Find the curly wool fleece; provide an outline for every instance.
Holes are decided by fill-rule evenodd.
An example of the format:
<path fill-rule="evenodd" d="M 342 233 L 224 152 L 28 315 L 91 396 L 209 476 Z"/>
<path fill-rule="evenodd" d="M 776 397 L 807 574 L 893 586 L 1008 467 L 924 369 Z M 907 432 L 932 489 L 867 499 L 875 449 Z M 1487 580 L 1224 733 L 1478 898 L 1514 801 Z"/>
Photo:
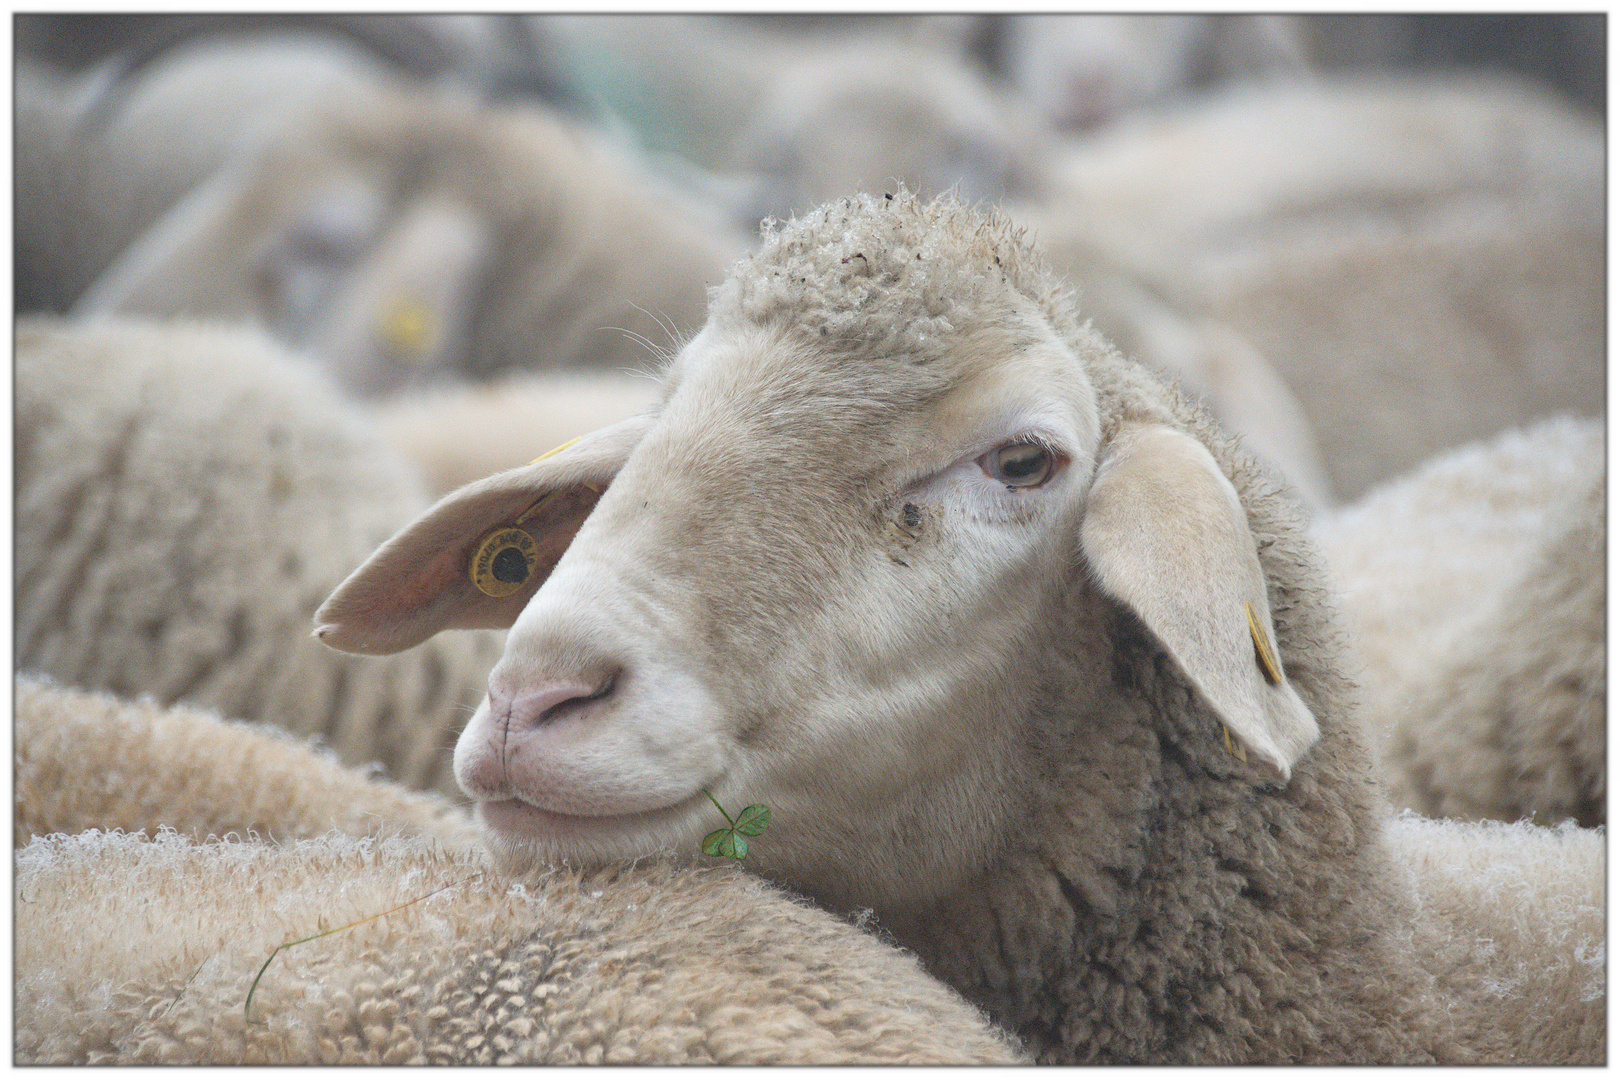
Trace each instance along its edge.
<path fill-rule="evenodd" d="M 39 838 L 17 853 L 16 1058 L 20 1063 L 231 1064 L 1014 1064 L 1021 1060 L 1012 1043 L 908 955 L 729 866 L 682 869 L 655 862 L 586 873 L 559 867 L 520 881 L 501 879 L 474 852 L 449 852 L 423 839 L 375 841 L 334 836 L 287 845 L 193 844 L 169 832 L 156 840 L 91 832 Z M 352 923 L 354 927 L 274 951 L 278 946 Z"/>
<path fill-rule="evenodd" d="M 726 282 L 711 292 L 709 316 L 714 323 L 792 324 L 819 340 L 817 344 L 866 355 L 925 358 L 946 337 L 964 333 L 1019 296 L 1035 305 L 1065 341 L 1081 332 L 1068 299 L 1072 289 L 1035 258 L 1021 231 L 1003 218 L 988 218 L 953 200 L 922 201 L 903 189 L 898 194 L 877 199 L 864 194 L 842 199 L 787 224 L 767 223 L 758 252 L 743 259 Z"/>

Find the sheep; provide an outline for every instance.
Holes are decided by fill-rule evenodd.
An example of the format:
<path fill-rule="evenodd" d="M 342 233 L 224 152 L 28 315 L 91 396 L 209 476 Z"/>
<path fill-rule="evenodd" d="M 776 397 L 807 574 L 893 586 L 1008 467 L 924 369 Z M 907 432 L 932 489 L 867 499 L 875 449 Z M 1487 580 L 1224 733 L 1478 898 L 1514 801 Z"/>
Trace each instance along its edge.
<path fill-rule="evenodd" d="M 1017 1063 L 1017 1048 L 960 998 L 924 974 L 915 959 L 744 874 L 717 869 L 677 869 L 666 859 L 590 873 L 560 869 L 518 880 L 487 866 L 464 810 L 340 765 L 283 735 L 195 710 L 121 701 L 23 676 L 17 679 L 17 885 L 15 1054 L 27 1063 L 242 1064 L 456 1062 Z M 281 942 L 386 911 L 387 918 L 278 952 L 256 986 L 256 970 Z M 231 834 L 279 842 L 191 842 Z"/>
<path fill-rule="evenodd" d="M 477 847 L 477 832 L 466 809 L 442 795 L 416 792 L 340 765 L 332 754 L 275 728 L 223 719 L 213 712 L 181 706 L 161 707 L 151 700 L 125 701 L 105 693 L 76 689 L 24 672 L 14 678 L 14 846 L 21 847 L 36 836 L 100 829 L 155 835 L 165 828 L 196 839 L 254 836 L 280 842 L 318 837 L 334 831 L 353 836 L 413 836 L 431 838 L 449 846 Z"/>
<path fill-rule="evenodd" d="M 590 872 L 560 868 L 512 879 L 487 867 L 478 853 L 449 851 L 422 839 L 365 840 L 334 835 L 285 845 L 189 842 L 171 833 L 152 840 L 94 831 L 39 838 L 16 854 L 16 1059 L 30 1064 L 1017 1064 L 1021 1055 L 975 1008 L 925 974 L 915 958 L 734 868 L 678 868 L 663 860 Z M 285 942 L 384 913 L 385 917 L 277 952 Z"/>
<path fill-rule="evenodd" d="M 1604 317 L 1603 127 L 1546 92 L 1505 79 L 1342 79 L 1230 90 L 1193 108 L 1119 123 L 1074 147 L 1053 169 L 1053 194 L 1018 215 L 1044 235 L 1059 266 L 1089 260 L 1100 242 L 1185 316 L 1213 318 L 1247 340 L 1272 363 L 1298 398 L 1321 445 L 1335 497 L 1347 501 L 1442 450 L 1556 411 L 1591 412 L 1602 397 Z"/>
<path fill-rule="evenodd" d="M 1260 79 L 1303 75 L 1312 62 L 1303 18 L 1272 15 L 1025 14 L 1002 17 L 985 31 L 990 62 L 1057 128 L 1089 129 L 1114 120 L 1124 113 L 1170 100 L 1217 79 Z"/>
<path fill-rule="evenodd" d="M 408 85 L 372 60 L 332 42 L 267 38 L 211 41 L 180 50 L 133 81 L 95 125 L 79 117 L 62 136 L 43 120 L 25 125 L 20 142 L 61 141 L 65 150 L 31 153 L 20 167 L 25 278 L 62 276 L 47 305 L 91 316 L 110 313 L 248 319 L 326 358 L 352 391 L 366 395 L 457 374 L 483 378 L 511 367 L 633 367 L 672 325 L 687 328 L 702 315 L 704 270 L 714 279 L 747 242 L 715 212 L 652 178 L 628 155 L 539 107 L 488 107 L 466 92 Z M 276 93 L 288 82 L 309 92 Z"/>
<path fill-rule="evenodd" d="M 1556 821 L 1571 817 L 1588 826 L 1604 821 L 1606 637 L 1604 430 L 1600 421 L 1558 417 L 1447 453 L 1313 524 L 1353 633 L 1369 735 L 1395 804 L 1433 816 Z"/>
<path fill-rule="evenodd" d="M 312 106 L 399 84 L 398 76 L 376 56 L 355 44 L 319 34 L 287 32 L 248 39 L 224 39 L 177 50 L 133 78 L 119 81 L 104 67 L 68 77 L 36 62 L 19 59 L 16 127 L 18 304 L 24 310 L 66 312 L 116 257 L 189 193 L 238 154 Z"/>
<path fill-rule="evenodd" d="M 1602 1061 L 1606 1037 L 1604 999 L 1606 992 L 1606 844 L 1603 830 L 1582 829 L 1567 821 L 1553 830 L 1522 823 L 1438 821 L 1405 814 L 1392 821 L 1384 834 L 1398 865 L 1405 869 L 1418 904 L 1433 923 L 1457 928 L 1447 951 L 1490 973 L 1487 978 L 1451 979 L 1447 992 L 1457 1007 L 1485 1012 L 1502 1009 L 1504 1000 L 1518 1000 L 1532 1015 L 1511 1027 L 1511 1038 L 1499 1038 L 1488 1056 L 1502 1061 Z"/>
<path fill-rule="evenodd" d="M 536 109 L 492 109 L 457 95 L 401 90 L 362 95 L 304 115 L 300 123 L 238 158 L 189 194 L 120 257 L 74 307 L 81 316 L 113 313 L 248 318 L 264 323 L 281 339 L 322 356 L 346 388 L 360 396 L 390 393 L 408 382 L 453 376 L 482 379 L 510 370 L 585 366 L 613 370 L 646 361 L 647 344 L 700 317 L 705 274 L 714 276 L 746 245 L 705 210 L 650 180 L 604 143 Z"/>
<path fill-rule="evenodd" d="M 1507 1060 L 1538 1013 L 1514 994 L 1480 998 L 1494 971 L 1473 943 L 1487 928 L 1420 907 L 1383 836 L 1384 814 L 1354 718 L 1324 572 L 1279 482 L 1217 429 L 1205 413 L 1084 326 L 1066 288 L 1004 216 L 904 194 L 847 198 L 772 231 L 711 298 L 709 320 L 669 367 L 660 410 L 602 429 L 550 458 L 454 491 L 361 564 L 316 613 L 316 635 L 342 651 L 387 655 L 451 627 L 510 626 L 506 650 L 456 748 L 456 773 L 502 866 L 623 858 L 666 848 L 693 854 L 713 815 L 708 802 L 768 804 L 771 830 L 747 849 L 747 866 L 835 911 L 871 908 L 876 923 L 1048 1063 L 1413 1062 Z M 1602 1043 L 1574 1037 L 1563 1014 L 1548 1059 L 1602 1061 Z"/>
<path fill-rule="evenodd" d="M 786 218 L 851 190 L 874 190 L 900 182 L 921 195 L 952 189 L 969 199 L 995 200 L 1006 195 L 1036 198 L 1043 186 L 1048 135 L 1036 117 L 1009 94 L 997 92 L 976 70 L 940 55 L 939 49 L 880 42 L 812 52 L 784 66 L 766 87 L 731 147 L 734 166 L 753 178 L 753 193 L 739 214 L 752 225 L 764 217 Z"/>
<path fill-rule="evenodd" d="M 51 318 L 28 318 L 15 331 L 15 412 L 14 661 L 17 666 L 77 686 L 194 705 L 324 738 L 343 762 L 378 762 L 405 784 L 456 793 L 448 751 L 501 649 L 500 634 L 474 635 L 380 665 L 349 662 L 309 640 L 310 613 L 357 560 L 428 504 L 420 479 L 314 366 L 249 330 L 123 320 L 82 326 Z"/>

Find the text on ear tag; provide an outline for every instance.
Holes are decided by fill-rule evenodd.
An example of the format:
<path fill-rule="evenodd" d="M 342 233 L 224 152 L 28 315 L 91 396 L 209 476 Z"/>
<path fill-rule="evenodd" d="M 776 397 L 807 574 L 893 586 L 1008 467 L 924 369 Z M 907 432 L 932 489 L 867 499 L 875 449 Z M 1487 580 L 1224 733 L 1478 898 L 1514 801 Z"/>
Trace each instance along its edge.
<path fill-rule="evenodd" d="M 485 535 L 476 546 L 469 564 L 469 575 L 474 585 L 484 594 L 493 597 L 504 597 L 523 587 L 533 575 L 538 557 L 535 542 L 525 530 L 511 527 L 500 527 Z"/>
<path fill-rule="evenodd" d="M 1284 678 L 1280 665 L 1272 653 L 1264 630 L 1252 605 L 1245 600 L 1244 606 L 1250 631 L 1261 668 L 1268 682 L 1274 685 L 1282 683 Z"/>

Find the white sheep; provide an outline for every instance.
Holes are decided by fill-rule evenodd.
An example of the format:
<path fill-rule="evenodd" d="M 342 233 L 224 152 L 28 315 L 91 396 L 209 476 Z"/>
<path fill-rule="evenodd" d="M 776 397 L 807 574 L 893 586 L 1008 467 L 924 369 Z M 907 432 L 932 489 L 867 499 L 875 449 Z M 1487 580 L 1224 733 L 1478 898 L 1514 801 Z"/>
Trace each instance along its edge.
<path fill-rule="evenodd" d="M 354 563 L 429 503 L 419 478 L 318 370 L 256 333 L 201 326 L 118 321 L 89 325 L 28 318 L 16 332 L 15 408 L 14 664 L 74 685 L 191 703 L 323 738 L 345 763 L 379 762 L 404 783 L 454 792 L 448 752 L 500 649 L 500 635 L 476 635 L 382 665 L 347 662 L 309 639 L 310 614 Z"/>
<path fill-rule="evenodd" d="M 154 840 L 95 832 L 39 838 L 16 854 L 16 1059 L 31 1064 L 1017 1064 L 1018 1049 L 954 992 L 926 975 L 915 958 L 738 870 L 678 867 L 659 862 L 587 872 L 556 869 L 511 879 L 486 866 L 478 853 L 452 853 L 420 839 L 375 841 L 334 836 L 286 844 L 193 844 L 169 833 Z M 276 951 L 283 944 L 380 915 L 351 929 Z"/>
<path fill-rule="evenodd" d="M 852 190 L 893 190 L 897 183 L 926 196 L 952 189 L 966 199 L 994 201 L 1008 195 L 1033 197 L 1042 189 L 1049 135 L 1035 115 L 1016 98 L 992 86 L 979 71 L 932 48 L 882 41 L 812 50 L 780 67 L 731 146 L 733 166 L 754 178 L 754 192 L 740 216 L 754 225 L 763 217 L 785 219 Z"/>
<path fill-rule="evenodd" d="M 1405 814 L 1389 824 L 1384 835 L 1398 866 L 1405 870 L 1417 902 L 1431 925 L 1449 928 L 1443 939 L 1434 943 L 1438 967 L 1452 961 L 1471 974 L 1445 981 L 1450 1007 L 1488 1015 L 1510 1005 L 1525 1012 L 1517 1021 L 1482 1039 L 1481 1057 L 1519 1064 L 1567 1060 L 1601 1062 L 1606 1041 L 1606 841 L 1603 830 L 1577 828 L 1569 821 L 1554 830 L 1521 823 L 1438 821 Z M 1419 937 L 1418 948 L 1431 947 Z"/>
<path fill-rule="evenodd" d="M 1345 500 L 1445 449 L 1557 411 L 1589 412 L 1602 400 L 1605 296 L 1604 143 L 1602 126 L 1546 91 L 1504 79 L 1345 78 L 1232 90 L 1179 111 L 1119 122 L 1094 138 L 1076 141 L 1066 160 L 1054 165 L 1054 193 L 1040 206 L 1018 213 L 1045 238 L 1059 267 L 1092 259 L 1100 242 L 1185 315 L 1212 317 L 1246 339 L 1274 365 L 1299 400 L 1318 439 L 1335 493 Z"/>
<path fill-rule="evenodd" d="M 1313 524 L 1349 622 L 1369 735 L 1396 804 L 1431 815 L 1555 821 L 1572 816 L 1587 826 L 1603 822 L 1606 785 L 1606 589 L 1605 451 L 1603 422 L 1560 417 L 1446 453 Z"/>
<path fill-rule="evenodd" d="M 15 1056 L 34 1064 L 665 1063 L 1017 1063 L 1017 1048 L 968 1004 L 924 973 L 914 958 L 751 877 L 719 867 L 680 870 L 658 859 L 590 874 L 562 869 L 508 879 L 467 842 L 473 824 L 463 810 L 347 768 L 283 736 L 193 710 L 129 703 L 24 678 L 17 679 L 18 838 L 32 841 L 15 854 Z M 195 837 L 260 835 L 283 843 L 191 842 L 164 826 Z M 278 945 L 383 914 L 348 930 L 276 951 Z M 154 839 L 104 830 L 142 829 Z"/>
<path fill-rule="evenodd" d="M 207 42 L 183 51 L 142 78 L 110 127 L 131 159 L 106 176 L 70 176 L 59 209 L 80 211 L 78 228 L 99 228 L 95 202 L 80 208 L 73 201 L 85 189 L 114 203 L 150 188 L 175 153 L 199 163 L 177 171 L 134 234 L 124 228 L 96 282 L 77 297 L 74 313 L 246 319 L 325 359 L 347 389 L 378 395 L 413 382 L 580 365 L 610 370 L 637 366 L 677 328 L 687 333 L 702 317 L 705 275 L 711 285 L 747 243 L 712 211 L 656 180 L 624 153 L 538 107 L 490 107 L 468 94 L 375 77 L 313 101 L 298 96 L 258 128 L 226 140 L 217 126 L 193 116 L 192 100 L 242 95 L 235 82 L 279 61 L 285 46 L 273 38 L 260 43 Z"/>
<path fill-rule="evenodd" d="M 1090 129 L 1145 106 L 1161 106 L 1217 80 L 1246 80 L 1302 75 L 1310 65 L 1310 48 L 1304 20 L 1296 15 L 1090 14 L 1023 14 L 1002 17 L 988 32 L 992 64 L 1057 128 Z"/>
<path fill-rule="evenodd" d="M 317 612 L 318 635 L 340 649 L 378 654 L 408 648 L 447 626 L 511 625 L 506 651 L 456 749 L 456 771 L 504 865 L 621 857 L 669 847 L 694 853 L 720 804 L 768 803 L 771 829 L 748 847 L 747 865 L 838 910 L 870 906 L 882 926 L 1047 1062 L 1393 1062 L 1498 1060 L 1534 1019 L 1521 998 L 1480 999 L 1494 972 L 1472 944 L 1488 927 L 1423 910 L 1381 836 L 1385 815 L 1353 717 L 1327 588 L 1294 504 L 1197 408 L 1085 327 L 1066 289 L 1003 218 L 904 195 L 843 200 L 771 233 L 711 300 L 710 320 L 670 366 L 660 411 L 606 428 L 547 460 L 463 487 L 382 547 Z M 1561 1016 L 1543 1044 L 1547 1060 L 1601 1061 L 1604 1052 Z"/>
<path fill-rule="evenodd" d="M 16 133 L 18 265 L 30 291 L 21 299 L 36 310 L 65 311 L 128 245 L 164 216 L 185 195 L 239 153 L 314 105 L 375 91 L 399 81 L 386 63 L 355 43 L 320 34 L 289 32 L 210 41 L 178 49 L 134 76 L 120 81 L 112 68 L 100 67 L 69 77 L 36 63 L 19 60 Z"/>

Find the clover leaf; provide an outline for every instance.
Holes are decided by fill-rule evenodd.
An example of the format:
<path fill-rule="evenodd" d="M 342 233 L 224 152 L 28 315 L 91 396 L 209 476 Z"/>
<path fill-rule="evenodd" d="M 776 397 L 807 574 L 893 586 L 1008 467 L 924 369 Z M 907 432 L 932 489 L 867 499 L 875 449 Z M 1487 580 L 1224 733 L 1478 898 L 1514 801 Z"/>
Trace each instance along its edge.
<path fill-rule="evenodd" d="M 705 855 L 743 860 L 749 851 L 746 836 L 758 836 L 769 825 L 770 813 L 768 806 L 761 804 L 748 805 L 733 819 L 705 787 L 703 792 L 727 821 L 727 826 L 710 833 L 703 840 L 701 850 Z"/>

